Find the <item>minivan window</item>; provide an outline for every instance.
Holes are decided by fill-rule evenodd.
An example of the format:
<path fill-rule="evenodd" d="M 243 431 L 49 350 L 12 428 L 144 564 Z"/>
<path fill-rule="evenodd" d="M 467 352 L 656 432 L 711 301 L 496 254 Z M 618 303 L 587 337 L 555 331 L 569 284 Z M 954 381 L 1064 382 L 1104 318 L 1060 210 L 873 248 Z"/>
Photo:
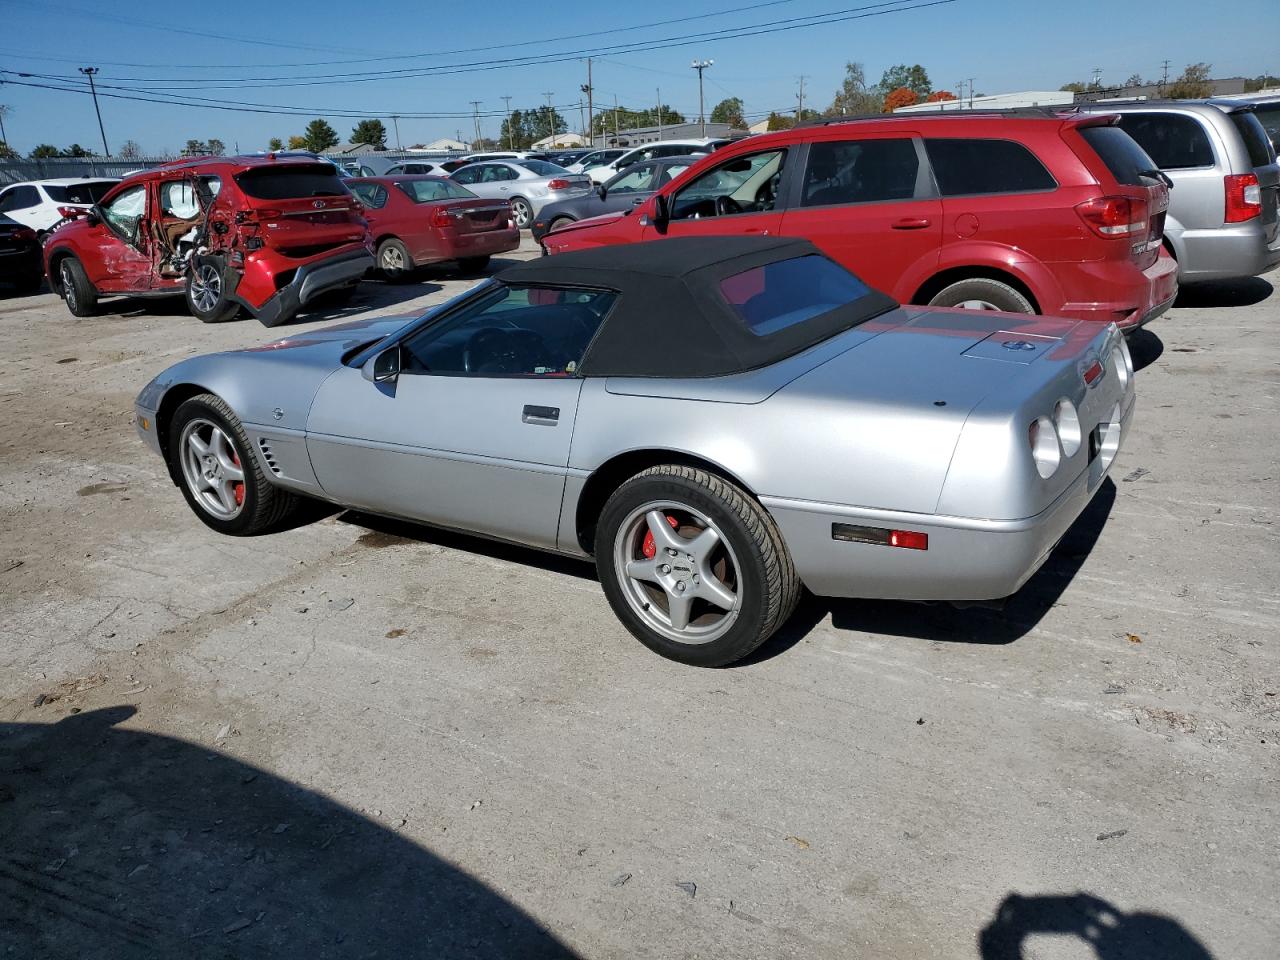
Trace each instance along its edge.
<path fill-rule="evenodd" d="M 1228 115 L 1240 134 L 1246 146 L 1251 165 L 1255 167 L 1268 165 L 1274 160 L 1265 129 L 1252 111 L 1240 111 Z"/>
<path fill-rule="evenodd" d="M 939 139 L 925 139 L 926 148 L 940 192 L 944 197 L 983 194 L 996 194 L 1055 190 L 1058 184 L 1036 156 L 1023 145 L 1013 141 L 996 139 Z"/>
<path fill-rule="evenodd" d="M 1151 178 L 1157 171 L 1157 164 L 1137 143 L 1131 136 L 1118 126 L 1091 126 L 1080 129 L 1081 136 L 1098 155 L 1120 185 L 1146 186 L 1146 178 Z"/>
<path fill-rule="evenodd" d="M 336 167 L 328 164 L 255 167 L 236 175 L 235 180 L 248 197 L 261 200 L 273 200 L 342 195 L 347 192 L 339 179 Z"/>
<path fill-rule="evenodd" d="M 1121 114 L 1120 125 L 1164 171 L 1214 165 L 1213 151 L 1206 132 L 1198 120 L 1186 115 L 1152 112 Z"/>
<path fill-rule="evenodd" d="M 911 199 L 915 192 L 919 161 L 914 144 L 909 138 L 814 142 L 810 148 L 801 205 L 812 206 Z"/>

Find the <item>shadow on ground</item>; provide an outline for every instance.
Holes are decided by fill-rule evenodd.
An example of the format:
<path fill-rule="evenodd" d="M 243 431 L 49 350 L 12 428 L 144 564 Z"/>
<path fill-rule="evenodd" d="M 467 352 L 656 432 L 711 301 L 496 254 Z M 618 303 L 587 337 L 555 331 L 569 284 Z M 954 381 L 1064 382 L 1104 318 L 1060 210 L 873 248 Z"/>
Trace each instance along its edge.
<path fill-rule="evenodd" d="M 1260 277 L 1241 277 L 1229 279 L 1201 282 L 1181 286 L 1174 307 L 1179 308 L 1201 308 L 1250 306 L 1261 302 L 1271 295 L 1274 288 L 1269 281 Z"/>
<path fill-rule="evenodd" d="M 1135 371 L 1140 371 L 1149 366 L 1161 357 L 1165 349 L 1162 339 L 1148 328 L 1144 328 L 1136 331 L 1128 337 L 1128 343 Z"/>
<path fill-rule="evenodd" d="M 204 747 L 115 726 L 133 716 L 134 707 L 120 706 L 69 716 L 54 724 L 0 724 L 0 955 L 115 960 L 119 958 L 343 958 L 366 957 L 567 958 L 574 954 L 528 915 L 482 883 L 391 830 L 296 785 Z"/>
<path fill-rule="evenodd" d="M 1037 937 L 1051 937 L 1078 941 L 1090 947 L 1096 960 L 1214 960 L 1207 948 L 1175 919 L 1157 913 L 1143 912 L 1126 913 L 1104 900 L 1087 893 L 1030 896 L 1011 894 L 998 906 L 994 919 L 979 933 L 978 942 L 980 960 L 1018 960 L 1043 954 L 1037 950 L 1026 950 L 1028 940 Z M 1081 959 L 1086 955 L 1075 948 L 1065 955 Z"/>

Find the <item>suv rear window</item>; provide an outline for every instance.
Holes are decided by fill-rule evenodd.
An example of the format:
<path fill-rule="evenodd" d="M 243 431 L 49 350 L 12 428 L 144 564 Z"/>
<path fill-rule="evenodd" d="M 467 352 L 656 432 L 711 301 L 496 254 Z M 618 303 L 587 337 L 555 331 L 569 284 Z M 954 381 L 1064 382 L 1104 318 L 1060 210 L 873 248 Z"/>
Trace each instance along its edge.
<path fill-rule="evenodd" d="M 91 204 L 99 202 L 118 181 L 110 180 L 106 181 L 91 181 L 63 186 L 47 185 L 44 188 L 51 200 L 57 203 Z"/>
<path fill-rule="evenodd" d="M 1058 184 L 1036 156 L 1022 144 L 1010 140 L 941 138 L 924 140 L 941 196 L 957 196 L 1055 190 Z"/>
<path fill-rule="evenodd" d="M 869 292 L 867 287 L 854 276 L 823 256 L 810 255 L 773 262 L 729 277 L 720 282 L 721 294 L 751 333 L 757 336 L 768 336 L 858 300 Z"/>
<path fill-rule="evenodd" d="M 1120 185 L 1143 186 L 1157 171 L 1157 164 L 1137 143 L 1131 136 L 1118 126 L 1088 126 L 1079 130 L 1081 136 L 1098 155 Z"/>
<path fill-rule="evenodd" d="M 1120 125 L 1163 170 L 1173 170 L 1214 165 L 1213 151 L 1206 132 L 1199 121 L 1187 115 L 1142 112 L 1121 114 Z"/>
<path fill-rule="evenodd" d="M 1261 123 L 1274 148 L 1280 153 L 1280 102 L 1259 105 L 1255 110 L 1255 115 Z"/>
<path fill-rule="evenodd" d="M 1252 111 L 1240 111 L 1228 115 L 1240 134 L 1246 146 L 1251 165 L 1255 167 L 1268 165 L 1274 161 L 1265 129 Z"/>
<path fill-rule="evenodd" d="M 235 180 L 249 197 L 261 200 L 274 200 L 343 195 L 347 192 L 340 180 L 336 168 L 327 164 L 251 168 L 235 176 Z"/>

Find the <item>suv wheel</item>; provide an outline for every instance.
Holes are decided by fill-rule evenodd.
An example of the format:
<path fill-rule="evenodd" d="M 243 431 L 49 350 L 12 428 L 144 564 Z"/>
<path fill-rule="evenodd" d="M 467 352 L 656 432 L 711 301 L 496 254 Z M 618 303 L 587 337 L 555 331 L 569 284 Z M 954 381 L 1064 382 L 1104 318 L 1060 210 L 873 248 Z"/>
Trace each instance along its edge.
<path fill-rule="evenodd" d="M 204 323 L 217 323 L 233 319 L 239 311 L 239 305 L 226 299 L 220 262 L 211 258 L 197 262 L 188 277 L 186 285 L 186 300 L 191 313 Z"/>
<path fill-rule="evenodd" d="M 772 519 L 747 493 L 721 477 L 689 466 L 663 465 L 644 470 L 617 489 L 604 506 L 597 529 L 595 548 L 597 568 L 607 599 L 621 622 L 644 644 L 664 657 L 696 666 L 723 666 L 747 656 L 776 631 L 795 609 L 800 587 L 790 556 Z"/>
<path fill-rule="evenodd" d="M 929 302 L 930 306 L 958 307 L 967 309 L 999 311 L 1032 314 L 1036 313 L 1034 306 L 1023 294 L 1010 285 L 994 279 L 978 277 L 953 283 L 937 293 Z"/>
<path fill-rule="evenodd" d="M 58 281 L 61 293 L 71 314 L 78 317 L 87 317 L 97 313 L 98 293 L 88 279 L 83 267 L 75 257 L 67 256 L 58 262 Z"/>

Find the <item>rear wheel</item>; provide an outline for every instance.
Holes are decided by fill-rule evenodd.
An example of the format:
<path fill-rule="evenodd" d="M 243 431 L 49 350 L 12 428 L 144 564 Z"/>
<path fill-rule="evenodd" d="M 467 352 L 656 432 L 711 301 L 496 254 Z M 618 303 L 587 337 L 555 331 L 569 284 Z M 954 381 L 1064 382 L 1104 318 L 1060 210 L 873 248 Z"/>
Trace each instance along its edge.
<path fill-rule="evenodd" d="M 75 257 L 67 256 L 59 261 L 57 269 L 60 291 L 70 312 L 76 317 L 87 317 L 97 313 L 98 298 L 97 292 L 89 281 L 83 267 Z"/>
<path fill-rule="evenodd" d="M 641 642 L 664 657 L 696 666 L 723 666 L 747 656 L 776 631 L 795 609 L 800 585 L 789 555 L 771 516 L 744 491 L 721 477 L 693 467 L 664 465 L 651 468 L 625 482 L 607 501 L 598 524 L 595 547 L 597 567 L 604 591 L 616 615 Z"/>
<path fill-rule="evenodd" d="M 249 451 L 249 440 L 239 420 L 222 399 L 213 394 L 202 394 L 181 403 L 169 426 L 168 449 L 171 469 L 193 511 L 206 525 L 224 534 L 244 536 L 267 532 L 297 510 L 300 502 L 297 497 L 272 485 L 265 477 Z"/>
<path fill-rule="evenodd" d="M 576 222 L 574 218 L 566 216 L 560 216 L 552 220 L 548 227 L 548 233 L 566 226 L 569 224 Z"/>
<path fill-rule="evenodd" d="M 511 200 L 511 204 L 515 221 L 518 228 L 523 229 L 528 227 L 533 218 L 533 213 L 532 208 L 528 201 L 521 197 L 516 197 Z"/>
<path fill-rule="evenodd" d="M 239 311 L 239 305 L 226 298 L 220 260 L 208 259 L 196 263 L 189 273 L 186 284 L 186 301 L 191 314 L 205 323 L 218 323 L 232 320 Z"/>
<path fill-rule="evenodd" d="M 1032 314 L 1036 313 L 1035 307 L 1026 296 L 1009 284 L 989 278 L 979 277 L 956 282 L 942 289 L 929 301 L 929 305 L 970 309 Z"/>
<path fill-rule="evenodd" d="M 414 264 L 408 249 L 404 243 L 399 240 L 393 238 L 382 241 L 377 250 L 377 266 L 383 277 L 390 282 L 402 282 L 410 278 L 414 270 Z"/>

